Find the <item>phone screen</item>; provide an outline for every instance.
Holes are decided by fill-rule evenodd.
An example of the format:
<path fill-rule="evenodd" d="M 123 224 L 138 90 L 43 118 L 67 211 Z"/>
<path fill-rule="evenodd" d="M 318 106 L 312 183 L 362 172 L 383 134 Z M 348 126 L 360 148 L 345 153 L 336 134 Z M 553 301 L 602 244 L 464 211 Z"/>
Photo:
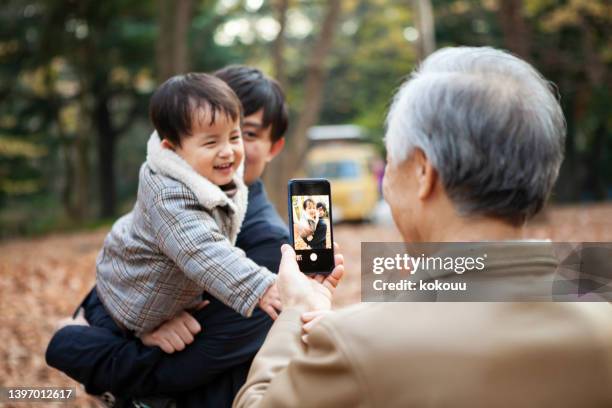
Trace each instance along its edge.
<path fill-rule="evenodd" d="M 334 266 L 331 192 L 329 180 L 324 179 L 291 179 L 288 187 L 289 197 L 289 221 L 292 243 L 296 252 L 298 263 L 302 272 L 309 274 L 330 274 Z"/>

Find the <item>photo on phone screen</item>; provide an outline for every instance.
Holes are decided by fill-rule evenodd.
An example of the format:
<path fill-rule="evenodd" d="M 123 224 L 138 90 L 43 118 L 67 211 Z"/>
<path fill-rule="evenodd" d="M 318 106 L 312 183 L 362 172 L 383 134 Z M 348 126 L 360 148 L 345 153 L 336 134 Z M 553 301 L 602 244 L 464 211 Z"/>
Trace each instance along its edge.
<path fill-rule="evenodd" d="M 331 249 L 331 231 L 328 227 L 329 223 L 329 197 L 324 195 L 306 195 L 302 196 L 292 196 L 293 220 L 293 225 L 295 241 L 295 249 Z"/>
<path fill-rule="evenodd" d="M 293 244 L 301 270 L 306 273 L 319 273 L 326 274 L 330 273 L 334 266 L 332 242 L 333 238 L 331 208 L 331 194 L 329 181 L 323 179 L 294 179 L 289 182 L 289 207 L 290 228 Z"/>

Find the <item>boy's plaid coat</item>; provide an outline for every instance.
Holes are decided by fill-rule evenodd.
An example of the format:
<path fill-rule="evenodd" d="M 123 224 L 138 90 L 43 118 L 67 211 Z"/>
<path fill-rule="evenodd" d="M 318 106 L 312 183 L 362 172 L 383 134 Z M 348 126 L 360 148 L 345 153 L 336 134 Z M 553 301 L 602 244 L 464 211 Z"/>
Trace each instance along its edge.
<path fill-rule="evenodd" d="M 199 300 L 203 290 L 208 292 L 244 316 L 249 316 L 263 294 L 274 281 L 275 275 L 251 261 L 234 244 L 246 211 L 248 191 L 239 173 L 235 178 L 237 192 L 231 200 L 220 188 L 198 174 L 183 160 L 172 151 L 161 147 L 159 137 L 154 132 L 147 145 L 147 160 L 140 169 L 137 201 L 131 212 L 117 220 L 107 237 L 97 260 L 97 290 L 105 306 L 116 321 L 139 335 L 148 332 Z"/>

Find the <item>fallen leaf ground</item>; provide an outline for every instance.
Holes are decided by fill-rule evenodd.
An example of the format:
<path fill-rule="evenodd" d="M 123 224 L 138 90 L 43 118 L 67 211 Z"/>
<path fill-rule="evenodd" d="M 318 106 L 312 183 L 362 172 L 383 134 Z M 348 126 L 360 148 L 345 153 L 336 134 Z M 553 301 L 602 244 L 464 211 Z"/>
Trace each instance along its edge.
<path fill-rule="evenodd" d="M 58 406 L 95 407 L 96 403 L 73 381 L 45 364 L 44 352 L 57 320 L 70 314 L 91 287 L 95 279 L 95 259 L 107 231 L 102 229 L 96 231 L 48 236 L 35 239 L 6 241 L 0 244 L 0 386 L 77 386 L 77 399 L 68 405 L 54 404 Z M 536 238 L 550 238 L 556 241 L 603 241 L 612 242 L 612 203 L 588 206 L 552 208 L 529 227 L 529 235 Z M 399 241 L 400 237 L 395 227 L 367 224 L 341 224 L 334 229 L 335 240 L 341 245 L 346 261 L 347 276 L 338 288 L 334 306 L 341 307 L 360 301 L 360 245 L 362 241 Z M 29 405 L 21 403 L 14 406 L 25 407 Z M 44 406 L 38 403 L 30 405 L 36 407 Z"/>

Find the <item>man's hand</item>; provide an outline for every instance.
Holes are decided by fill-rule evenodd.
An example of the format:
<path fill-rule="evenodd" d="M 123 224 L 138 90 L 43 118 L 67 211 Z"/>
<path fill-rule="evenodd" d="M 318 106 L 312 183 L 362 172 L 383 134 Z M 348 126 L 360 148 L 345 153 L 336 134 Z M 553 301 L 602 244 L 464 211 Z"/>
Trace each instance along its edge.
<path fill-rule="evenodd" d="M 307 312 L 303 313 L 301 317 L 303 323 L 302 328 L 304 333 L 302 336 L 302 340 L 304 343 L 308 343 L 308 336 L 314 328 L 319 322 L 321 319 L 333 312 L 330 310 L 320 310 L 316 311 Z"/>
<path fill-rule="evenodd" d="M 330 310 L 333 293 L 344 273 L 344 260 L 342 254 L 335 253 L 335 267 L 329 275 L 317 275 L 309 277 L 301 272 L 297 263 L 295 251 L 290 245 L 285 244 L 281 247 L 282 255 L 279 271 L 278 286 L 282 303 L 285 308 L 294 307 L 300 308 L 306 311 L 313 311 Z M 338 246 L 334 242 L 334 247 L 336 252 L 338 251 Z"/>
<path fill-rule="evenodd" d="M 153 347 L 155 346 L 159 347 L 166 353 L 171 354 L 177 351 L 182 351 L 186 346 L 194 341 L 194 335 L 200 332 L 202 328 L 196 319 L 189 312 L 183 311 L 170 320 L 167 321 L 153 331 L 145 334 L 140 338 L 144 345 Z M 196 309 L 201 309 L 209 303 L 208 300 L 200 303 Z"/>
<path fill-rule="evenodd" d="M 259 307 L 264 311 L 274 320 L 278 319 L 278 314 L 282 309 L 282 304 L 276 283 L 269 287 L 262 297 L 259 303 Z"/>

